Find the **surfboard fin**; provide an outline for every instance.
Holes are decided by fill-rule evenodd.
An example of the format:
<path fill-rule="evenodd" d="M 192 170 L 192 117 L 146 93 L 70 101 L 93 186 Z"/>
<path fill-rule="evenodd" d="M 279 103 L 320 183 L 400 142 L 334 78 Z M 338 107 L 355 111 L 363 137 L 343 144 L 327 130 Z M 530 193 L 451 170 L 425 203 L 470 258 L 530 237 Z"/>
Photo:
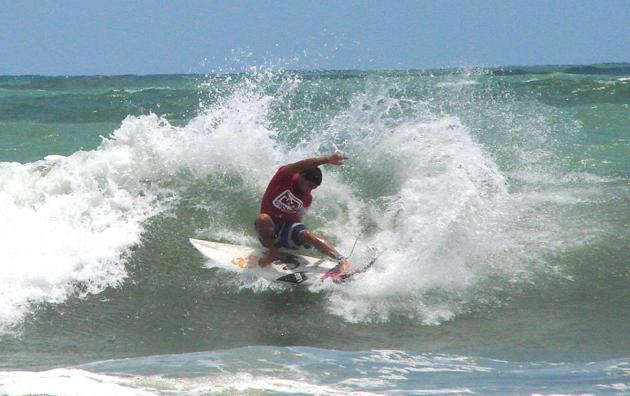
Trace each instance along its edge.
<path fill-rule="evenodd" d="M 294 273 L 288 274 L 276 279 L 277 281 L 281 281 L 290 283 L 295 284 L 299 284 L 305 281 L 307 278 L 306 274 L 303 272 L 296 272 Z"/>

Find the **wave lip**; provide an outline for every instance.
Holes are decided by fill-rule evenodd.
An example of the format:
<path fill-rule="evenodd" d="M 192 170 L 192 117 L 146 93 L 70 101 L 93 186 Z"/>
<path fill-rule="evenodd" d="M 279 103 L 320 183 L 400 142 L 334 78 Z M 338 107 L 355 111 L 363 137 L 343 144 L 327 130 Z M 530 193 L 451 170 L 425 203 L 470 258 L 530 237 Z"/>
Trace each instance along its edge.
<path fill-rule="evenodd" d="M 42 160 L 28 164 L 0 163 L 0 202 L 3 206 L 0 236 L 4 242 L 0 253 L 0 261 L 4 263 L 0 272 L 4 286 L 0 292 L 0 330 L 6 330 L 21 320 L 31 305 L 43 302 L 62 302 L 73 292 L 96 293 L 125 279 L 124 258 L 129 248 L 138 243 L 145 219 L 161 210 L 162 205 L 158 200 L 159 193 L 145 183 L 151 175 L 152 164 L 143 165 L 143 157 L 129 145 L 106 139 L 97 150 L 79 151 L 70 156 L 49 156 Z"/>

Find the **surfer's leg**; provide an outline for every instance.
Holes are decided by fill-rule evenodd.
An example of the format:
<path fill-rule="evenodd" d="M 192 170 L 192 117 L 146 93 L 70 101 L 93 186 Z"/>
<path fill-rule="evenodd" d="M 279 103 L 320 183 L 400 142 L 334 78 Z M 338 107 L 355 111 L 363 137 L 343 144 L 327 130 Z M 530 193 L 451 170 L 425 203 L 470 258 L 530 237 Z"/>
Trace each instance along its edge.
<path fill-rule="evenodd" d="M 340 255 L 331 242 L 322 236 L 315 233 L 307 229 L 301 231 L 299 235 L 302 243 L 310 245 L 316 248 L 320 252 L 334 259 L 339 261 L 340 269 L 343 276 L 349 276 L 352 272 L 352 267 L 346 258 Z"/>
<path fill-rule="evenodd" d="M 336 260 L 340 255 L 331 243 L 331 242 L 322 236 L 315 233 L 307 229 L 306 229 L 298 233 L 302 244 L 304 244 L 312 246 L 320 252 Z"/>
<path fill-rule="evenodd" d="M 267 214 L 261 213 L 256 220 L 255 225 L 256 230 L 263 245 L 269 250 L 267 254 L 259 260 L 259 265 L 264 266 L 272 262 L 276 257 L 278 253 L 278 250 L 275 246 L 274 238 L 275 230 L 275 225 L 271 217 Z"/>
<path fill-rule="evenodd" d="M 260 240 L 265 247 L 270 248 L 274 247 L 274 241 L 275 225 L 271 217 L 268 214 L 260 213 L 255 222 L 255 227 L 258 234 Z"/>

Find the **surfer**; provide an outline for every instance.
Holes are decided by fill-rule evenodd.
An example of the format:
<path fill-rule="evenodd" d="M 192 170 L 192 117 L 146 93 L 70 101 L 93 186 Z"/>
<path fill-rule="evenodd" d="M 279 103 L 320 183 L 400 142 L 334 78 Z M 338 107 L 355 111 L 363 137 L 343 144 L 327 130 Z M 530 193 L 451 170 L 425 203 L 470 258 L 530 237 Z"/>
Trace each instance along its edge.
<path fill-rule="evenodd" d="M 327 156 L 310 158 L 293 163 L 281 166 L 272 178 L 263 196 L 260 213 L 255 223 L 256 230 L 262 244 L 269 250 L 259 261 L 259 266 L 265 266 L 271 263 L 278 255 L 278 248 L 283 247 L 288 248 L 307 247 L 312 246 L 322 253 L 338 261 L 341 275 L 349 275 L 353 272 L 347 258 L 339 254 L 333 245 L 323 237 L 309 230 L 301 221 L 302 216 L 311 203 L 312 199 L 311 191 L 319 186 L 322 180 L 322 173 L 318 166 L 326 164 L 341 165 L 347 158 L 344 154 L 334 153 Z"/>

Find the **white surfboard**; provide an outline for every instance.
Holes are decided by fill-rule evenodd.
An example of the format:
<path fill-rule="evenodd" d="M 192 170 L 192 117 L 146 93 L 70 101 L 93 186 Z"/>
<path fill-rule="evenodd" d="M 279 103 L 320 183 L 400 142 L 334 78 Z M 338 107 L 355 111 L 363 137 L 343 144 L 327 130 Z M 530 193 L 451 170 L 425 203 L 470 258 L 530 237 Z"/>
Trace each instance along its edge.
<path fill-rule="evenodd" d="M 258 259 L 263 256 L 264 251 L 260 248 L 195 239 L 190 238 L 190 243 L 205 256 L 210 259 L 207 264 L 208 268 L 219 268 L 245 275 L 250 274 L 271 281 L 285 282 L 295 284 L 310 284 L 322 281 L 329 278 L 334 281 L 338 280 L 336 269 L 338 263 L 327 259 L 293 254 L 282 252 L 277 260 L 264 267 L 258 266 Z"/>

